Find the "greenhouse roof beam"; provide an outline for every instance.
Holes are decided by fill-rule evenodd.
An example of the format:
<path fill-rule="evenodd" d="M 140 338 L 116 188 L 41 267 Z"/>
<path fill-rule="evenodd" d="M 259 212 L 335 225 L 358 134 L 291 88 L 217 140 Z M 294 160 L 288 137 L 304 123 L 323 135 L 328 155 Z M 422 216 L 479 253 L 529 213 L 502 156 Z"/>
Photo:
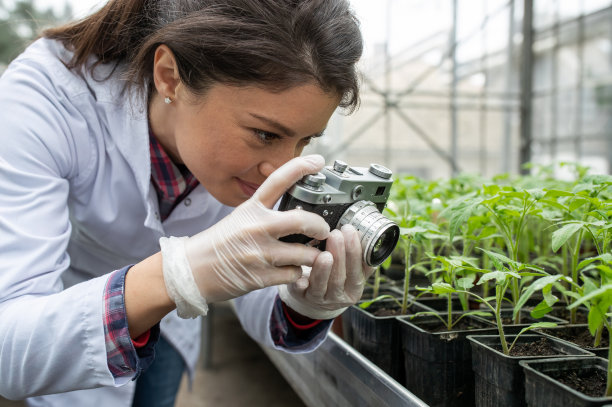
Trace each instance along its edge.
<path fill-rule="evenodd" d="M 459 172 L 460 169 L 456 162 L 455 157 L 454 157 L 446 152 L 434 142 L 432 138 L 405 113 L 400 109 L 396 107 L 394 110 L 399 117 L 424 141 L 432 150 L 442 158 L 449 163 L 453 172 Z"/>
<path fill-rule="evenodd" d="M 328 153 L 328 157 L 333 157 L 339 153 L 345 150 L 355 141 L 360 137 L 382 117 L 381 112 L 377 111 L 361 126 L 346 139 L 345 141 Z"/>
<path fill-rule="evenodd" d="M 520 134 L 519 159 L 520 167 L 522 172 L 530 171 L 522 165 L 531 161 L 532 121 L 533 57 L 533 0 L 524 0 L 523 36 L 523 40 L 520 81 L 521 91 L 520 124 Z"/>

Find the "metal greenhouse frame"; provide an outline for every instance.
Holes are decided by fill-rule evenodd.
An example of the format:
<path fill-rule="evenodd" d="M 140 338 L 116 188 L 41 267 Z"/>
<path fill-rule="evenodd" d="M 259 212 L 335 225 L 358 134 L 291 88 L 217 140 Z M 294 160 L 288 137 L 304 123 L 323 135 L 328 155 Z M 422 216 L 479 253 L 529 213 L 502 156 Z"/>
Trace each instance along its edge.
<path fill-rule="evenodd" d="M 482 17 L 470 31 L 461 30 L 464 12 L 474 10 L 479 2 L 471 0 L 443 0 L 449 8 L 447 32 L 436 32 L 398 53 L 391 53 L 389 45 L 393 35 L 390 28 L 395 14 L 393 7 L 406 0 L 386 0 L 386 38 L 380 58 L 364 74 L 363 107 L 354 119 L 341 119 L 340 134 L 335 144 L 319 147 L 319 151 L 331 160 L 341 155 L 351 162 L 379 160 L 398 172 L 422 171 L 421 175 L 428 177 L 453 175 L 467 170 L 487 175 L 503 172 L 515 173 L 529 171 L 522 165 L 531 162 L 545 164 L 567 161 L 595 164 L 595 170 L 609 173 L 612 160 L 612 140 L 610 114 L 612 100 L 612 2 L 564 2 L 557 0 L 500 1 L 490 10 L 492 1 L 481 0 Z M 487 44 L 493 37 L 488 30 L 499 23 L 501 17 L 506 20 L 506 43 L 503 48 L 491 49 Z M 465 44 L 473 48 L 479 41 L 483 52 L 471 58 L 458 58 Z M 437 63 L 422 63 L 424 57 L 436 48 L 439 56 Z M 435 76 L 445 78 L 440 86 L 428 87 L 423 84 Z M 481 85 L 472 90 L 464 85 L 474 77 L 482 79 Z M 406 160 L 413 162 L 421 161 L 420 167 L 404 167 Z M 416 142 L 422 146 L 419 153 L 411 153 Z M 433 128 L 444 122 L 442 131 Z M 406 66 L 415 66 L 411 71 L 404 71 Z M 428 120 L 422 119 L 426 115 L 434 115 Z"/>

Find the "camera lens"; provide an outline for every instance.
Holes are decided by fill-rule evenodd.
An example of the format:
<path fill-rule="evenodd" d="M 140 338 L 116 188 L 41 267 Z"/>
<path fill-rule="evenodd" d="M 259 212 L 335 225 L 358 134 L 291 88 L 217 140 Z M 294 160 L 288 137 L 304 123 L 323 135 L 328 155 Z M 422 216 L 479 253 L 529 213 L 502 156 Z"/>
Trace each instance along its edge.
<path fill-rule="evenodd" d="M 400 230 L 396 224 L 382 215 L 378 210 L 375 204 L 369 201 L 358 201 L 349 207 L 342 216 L 339 221 L 337 227 L 340 228 L 346 224 L 350 224 L 356 228 L 360 234 L 363 253 L 363 261 L 370 266 L 378 266 L 392 253 L 399 239 Z"/>
<path fill-rule="evenodd" d="M 395 247 L 398 241 L 399 237 L 399 228 L 395 224 L 383 230 L 382 233 L 376 242 L 374 243 L 373 248 L 371 255 L 373 265 L 378 265 L 384 262 L 387 257 L 391 254 Z"/>

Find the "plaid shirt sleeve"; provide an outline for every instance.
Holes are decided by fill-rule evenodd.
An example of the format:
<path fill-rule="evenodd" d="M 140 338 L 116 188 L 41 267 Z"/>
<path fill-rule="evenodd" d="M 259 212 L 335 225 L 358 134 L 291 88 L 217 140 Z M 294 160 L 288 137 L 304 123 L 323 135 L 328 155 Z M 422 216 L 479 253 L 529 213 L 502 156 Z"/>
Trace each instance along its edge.
<path fill-rule="evenodd" d="M 154 359 L 154 347 L 158 340 L 160 331 L 159 324 L 151 328 L 148 341 L 144 346 L 136 348 L 129 334 L 128 327 L 124 293 L 125 281 L 125 276 L 131 266 L 129 266 L 112 273 L 106 285 L 104 295 L 104 328 L 108 367 L 114 378 L 130 376 L 136 373 L 134 379 L 138 377 L 140 373 L 148 368 Z"/>
<path fill-rule="evenodd" d="M 291 323 L 285 309 L 285 305 L 277 294 L 273 309 L 270 324 L 272 338 L 275 345 L 287 348 L 298 347 L 309 342 L 329 328 L 334 320 L 329 320 L 313 321 L 313 323 L 299 329 L 294 323 Z"/>

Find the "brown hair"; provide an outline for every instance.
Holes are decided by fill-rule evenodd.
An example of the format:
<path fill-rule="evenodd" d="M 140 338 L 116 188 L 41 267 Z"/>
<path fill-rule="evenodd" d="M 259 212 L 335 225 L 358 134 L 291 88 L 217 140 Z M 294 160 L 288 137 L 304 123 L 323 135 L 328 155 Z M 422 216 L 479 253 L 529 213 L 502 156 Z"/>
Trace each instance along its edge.
<path fill-rule="evenodd" d="M 359 84 L 355 66 L 361 55 L 363 47 L 359 25 L 346 0 L 110 0 L 101 10 L 82 20 L 64 26 L 46 30 L 42 36 L 61 41 L 75 52 L 68 66 L 75 69 L 87 66 L 88 57 L 95 55 L 99 60 L 88 68 L 93 72 L 97 64 L 106 63 L 127 64 L 127 87 L 142 90 L 152 87 L 153 56 L 159 44 L 166 44 L 174 53 L 182 82 L 195 94 L 203 94 L 215 82 L 233 85 L 261 85 L 276 91 L 313 81 L 326 91 L 334 92 L 342 97 L 340 106 L 352 110 L 359 104 Z"/>

